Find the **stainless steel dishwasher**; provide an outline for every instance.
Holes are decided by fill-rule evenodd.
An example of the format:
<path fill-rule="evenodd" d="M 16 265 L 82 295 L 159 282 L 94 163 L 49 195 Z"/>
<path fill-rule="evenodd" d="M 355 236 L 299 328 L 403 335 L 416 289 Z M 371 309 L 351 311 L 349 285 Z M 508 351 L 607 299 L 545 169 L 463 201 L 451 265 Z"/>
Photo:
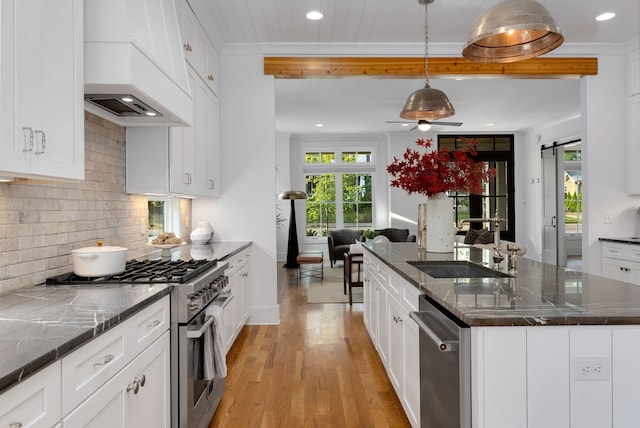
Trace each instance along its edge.
<path fill-rule="evenodd" d="M 420 329 L 419 338 L 420 366 L 421 428 L 471 428 L 470 338 L 470 328 L 448 313 L 445 309 L 425 295 L 420 296 L 419 311 L 410 313 L 410 317 L 416 321 Z"/>

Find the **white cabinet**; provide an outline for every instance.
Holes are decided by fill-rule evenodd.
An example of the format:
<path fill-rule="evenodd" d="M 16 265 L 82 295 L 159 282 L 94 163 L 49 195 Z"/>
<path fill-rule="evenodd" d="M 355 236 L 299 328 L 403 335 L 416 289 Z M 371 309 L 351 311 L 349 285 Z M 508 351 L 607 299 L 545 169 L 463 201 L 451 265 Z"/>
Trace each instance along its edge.
<path fill-rule="evenodd" d="M 245 248 L 238 253 L 233 255 L 226 260 L 228 267 L 225 271 L 225 275 L 229 277 L 229 284 L 224 292 L 230 296 L 225 304 L 223 315 L 223 333 L 226 345 L 225 353 L 229 350 L 243 327 L 246 323 L 250 315 L 251 306 L 250 301 L 251 291 L 251 281 L 250 277 L 251 267 L 251 253 L 250 248 Z"/>
<path fill-rule="evenodd" d="M 64 418 L 63 423 L 65 428 L 84 427 L 102 427 L 106 428 L 116 426 L 133 428 L 146 426 L 162 428 L 170 426 L 170 372 L 169 333 L 167 330 L 163 335 L 147 348 L 114 377 Z"/>
<path fill-rule="evenodd" d="M 83 0 L 3 0 L 0 4 L 1 55 L 0 60 L 0 175 L 23 177 L 45 177 L 75 179 L 84 179 L 83 41 Z"/>
<path fill-rule="evenodd" d="M 628 96 L 627 101 L 627 129 L 628 133 L 627 140 L 627 151 L 628 155 L 627 159 L 628 189 L 628 194 L 640 194 L 640 172 L 637 166 L 640 161 L 640 51 L 636 50 L 627 56 L 627 92 Z"/>
<path fill-rule="evenodd" d="M 602 246 L 603 251 L 602 268 L 603 276 L 613 279 L 640 285 L 640 245 L 603 241 Z"/>
<path fill-rule="evenodd" d="M 126 193 L 142 194 L 217 197 L 220 193 L 219 179 L 220 171 L 219 113 L 217 99 L 190 67 L 188 73 L 189 81 L 194 93 L 194 127 L 127 128 L 126 141 Z"/>
<path fill-rule="evenodd" d="M 47 428 L 52 426 L 61 419 L 61 409 L 60 388 L 61 382 L 60 361 L 57 361 L 0 395 L 0 426 L 7 427 L 17 426 L 18 427 Z"/>
<path fill-rule="evenodd" d="M 420 426 L 420 389 L 419 332 L 417 324 L 409 318 L 409 312 L 418 309 L 419 290 L 390 269 L 387 265 L 376 260 L 365 253 L 364 262 L 365 279 L 364 284 L 364 317 L 367 328 L 405 412 L 413 427 Z"/>
<path fill-rule="evenodd" d="M 184 51 L 187 62 L 191 65 L 198 75 L 217 96 L 219 89 L 218 76 L 219 72 L 218 65 L 218 54 L 203 29 L 191 8 L 185 0 L 176 0 L 176 8 L 178 16 Z"/>
<path fill-rule="evenodd" d="M 143 426 L 166 427 L 170 424 L 170 400 L 169 295 L 160 300 L 62 359 L 62 410 L 64 427 L 112 427 L 117 420 L 119 426 Z"/>

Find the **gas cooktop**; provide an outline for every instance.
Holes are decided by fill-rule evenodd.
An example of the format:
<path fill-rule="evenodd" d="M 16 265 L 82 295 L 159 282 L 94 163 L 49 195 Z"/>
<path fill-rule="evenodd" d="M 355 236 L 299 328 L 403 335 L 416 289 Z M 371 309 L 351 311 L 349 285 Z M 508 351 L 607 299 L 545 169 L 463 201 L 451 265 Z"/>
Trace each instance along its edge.
<path fill-rule="evenodd" d="M 114 275 L 99 277 L 84 277 L 76 275 L 72 272 L 49 278 L 46 279 L 46 284 L 51 285 L 111 283 L 115 282 L 126 283 L 185 283 L 189 281 L 200 274 L 217 265 L 217 259 L 211 260 L 192 260 L 160 260 L 128 261 L 124 272 Z"/>

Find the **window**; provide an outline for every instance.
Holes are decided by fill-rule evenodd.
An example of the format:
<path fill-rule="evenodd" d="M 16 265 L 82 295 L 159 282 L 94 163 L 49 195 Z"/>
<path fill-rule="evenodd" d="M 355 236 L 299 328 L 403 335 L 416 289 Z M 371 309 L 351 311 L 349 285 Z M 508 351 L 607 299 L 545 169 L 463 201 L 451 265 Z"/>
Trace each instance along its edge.
<path fill-rule="evenodd" d="M 303 171 L 307 196 L 306 205 L 306 226 L 307 236 L 326 236 L 327 231 L 344 228 L 362 229 L 373 227 L 374 202 L 373 197 L 373 155 L 371 150 L 319 151 L 305 151 Z"/>
<path fill-rule="evenodd" d="M 488 168 L 496 168 L 496 178 L 486 185 L 482 195 L 472 195 L 460 192 L 450 192 L 449 196 L 454 199 L 454 220 L 457 224 L 458 220 L 469 218 L 484 218 L 493 217 L 497 210 L 498 216 L 507 220 L 501 223 L 501 239 L 514 240 L 515 232 L 514 191 L 514 175 L 513 166 L 514 162 L 513 145 L 514 139 L 513 135 L 438 135 L 438 144 L 440 148 L 445 147 L 451 150 L 463 147 L 468 144 L 469 139 L 477 142 L 475 149 L 478 153 L 474 160 L 487 162 Z M 487 227 L 487 224 L 473 223 L 471 227 L 476 228 Z M 462 234 L 470 226 L 465 224 Z"/>
<path fill-rule="evenodd" d="M 565 149 L 564 156 L 565 161 L 564 164 L 565 171 L 564 172 L 565 216 L 565 233 L 582 233 L 582 182 L 581 159 L 581 148 L 577 148 Z"/>
<path fill-rule="evenodd" d="M 157 237 L 161 232 L 166 231 L 174 232 L 178 237 L 180 234 L 180 202 L 179 198 L 165 197 L 148 197 L 148 240 L 150 241 Z"/>

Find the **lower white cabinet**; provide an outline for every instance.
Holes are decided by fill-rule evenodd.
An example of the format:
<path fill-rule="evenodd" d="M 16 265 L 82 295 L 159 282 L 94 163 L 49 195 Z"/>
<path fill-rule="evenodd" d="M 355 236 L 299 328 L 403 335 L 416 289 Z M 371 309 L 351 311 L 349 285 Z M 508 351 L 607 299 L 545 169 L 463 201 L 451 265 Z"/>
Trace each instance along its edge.
<path fill-rule="evenodd" d="M 364 264 L 364 318 L 368 331 L 406 414 L 413 427 L 420 427 L 420 394 L 419 333 L 418 326 L 409 316 L 409 312 L 418 309 L 419 291 L 411 284 L 384 265 L 365 253 Z"/>
<path fill-rule="evenodd" d="M 602 263 L 602 270 L 603 276 L 613 279 L 630 283 L 640 285 L 640 245 L 620 243 L 616 242 L 602 242 L 602 252 L 603 256 Z"/>
<path fill-rule="evenodd" d="M 56 424 L 61 418 L 61 400 L 60 396 L 61 374 L 61 362 L 57 361 L 49 366 L 0 395 L 0 427 L 26 427 L 39 428 L 50 427 Z"/>
<path fill-rule="evenodd" d="M 64 428 L 85 427 L 142 427 L 146 426 L 162 428 L 170 426 L 170 373 L 169 332 L 167 331 L 158 339 L 131 362 L 121 371 L 64 418 L 63 423 Z"/>
<path fill-rule="evenodd" d="M 225 305 L 223 315 L 223 333 L 226 345 L 225 352 L 228 352 L 243 327 L 246 323 L 249 317 L 251 308 L 250 299 L 251 294 L 250 290 L 251 284 L 250 277 L 251 265 L 250 261 L 251 253 L 250 248 L 246 248 L 227 259 L 228 267 L 225 271 L 225 275 L 229 277 L 229 283 L 225 292 L 230 295 Z"/>
<path fill-rule="evenodd" d="M 169 296 L 166 296 L 109 330 L 0 395 L 0 427 L 96 427 L 170 427 L 170 379 Z"/>

